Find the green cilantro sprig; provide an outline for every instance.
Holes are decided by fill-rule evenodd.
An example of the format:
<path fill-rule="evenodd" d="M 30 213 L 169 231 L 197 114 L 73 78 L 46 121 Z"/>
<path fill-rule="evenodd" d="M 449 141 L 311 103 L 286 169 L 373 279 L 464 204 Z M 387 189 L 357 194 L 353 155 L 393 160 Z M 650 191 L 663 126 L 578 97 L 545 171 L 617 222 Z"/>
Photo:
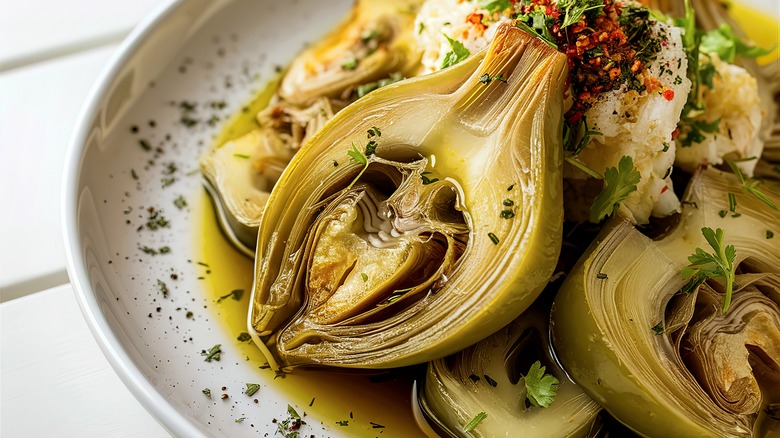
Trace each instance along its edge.
<path fill-rule="evenodd" d="M 560 384 L 559 380 L 552 375 L 545 373 L 546 367 L 541 365 L 541 361 L 536 361 L 531 366 L 528 373 L 524 377 L 524 382 L 526 389 L 526 397 L 533 406 L 547 408 L 554 402 Z"/>
<path fill-rule="evenodd" d="M 737 55 L 748 58 L 756 58 L 771 53 L 776 48 L 766 49 L 748 44 L 735 35 L 728 24 L 722 23 L 720 27 L 707 32 L 702 35 L 700 46 L 700 51 L 704 53 L 717 53 L 722 60 L 733 64 Z"/>
<path fill-rule="evenodd" d="M 604 175 L 604 181 L 605 185 L 603 189 L 594 201 L 590 211 L 590 221 L 596 223 L 600 222 L 605 217 L 611 215 L 615 212 L 621 203 L 633 192 L 637 190 L 637 185 L 642 177 L 634 166 L 632 157 L 628 156 L 623 156 L 620 160 L 617 168 L 613 167 L 607 168 Z"/>
<path fill-rule="evenodd" d="M 605 6 L 603 0 L 563 0 L 558 2 L 559 9 L 564 11 L 564 18 L 560 28 L 562 29 L 571 25 L 578 23 L 585 12 L 593 10 L 601 9 Z"/>
<path fill-rule="evenodd" d="M 470 52 L 461 42 L 454 40 L 445 34 L 444 36 L 446 37 L 450 45 L 451 49 L 446 55 L 442 63 L 442 69 L 455 65 L 467 58 L 470 54 Z"/>
<path fill-rule="evenodd" d="M 722 311 L 724 315 L 730 306 L 736 267 L 734 263 L 736 254 L 735 246 L 731 245 L 724 246 L 724 231 L 720 227 L 713 231 L 709 226 L 701 229 L 702 234 L 715 252 L 709 254 L 700 248 L 696 248 L 694 254 L 688 257 L 689 265 L 682 269 L 682 278 L 690 282 L 682 289 L 691 291 L 697 286 L 709 278 L 726 277 L 726 292 Z"/>

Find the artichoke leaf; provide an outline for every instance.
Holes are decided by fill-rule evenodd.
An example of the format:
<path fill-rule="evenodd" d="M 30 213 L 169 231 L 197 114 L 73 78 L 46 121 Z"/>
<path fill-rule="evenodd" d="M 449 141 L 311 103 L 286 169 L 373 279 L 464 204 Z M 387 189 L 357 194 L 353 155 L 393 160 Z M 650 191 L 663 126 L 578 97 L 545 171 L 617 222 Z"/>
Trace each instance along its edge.
<path fill-rule="evenodd" d="M 431 361 L 428 366 L 421 404 L 422 410 L 432 423 L 452 437 L 487 436 L 560 437 L 578 437 L 593 436 L 598 431 L 600 406 L 588 397 L 566 374 L 558 365 L 549 345 L 549 303 L 540 303 L 541 297 L 535 304 L 514 321 L 491 336 L 452 356 Z M 522 374 L 537 360 L 545 364 L 547 372 L 554 375 L 560 382 L 554 402 L 547 408 L 534 407 L 525 402 L 527 396 Z M 462 428 L 478 412 L 485 412 L 488 416 L 468 433 Z"/>
<path fill-rule="evenodd" d="M 612 219 L 571 272 L 554 300 L 551 328 L 556 352 L 569 375 L 594 399 L 624 424 L 643 436 L 749 436 L 763 427 L 758 421 L 769 404 L 778 403 L 780 375 L 780 306 L 780 247 L 770 236 L 780 232 L 780 216 L 765 204 L 742 190 L 736 176 L 710 168 L 696 173 L 689 186 L 679 223 L 666 235 L 654 242 L 622 219 Z M 686 283 L 681 274 L 695 248 L 709 248 L 701 232 L 702 227 L 723 228 L 727 245 L 735 245 L 738 268 L 731 307 L 723 314 L 725 284 L 722 278 L 710 279 L 688 293 L 682 290 Z M 734 194 L 741 216 L 735 217 L 719 214 L 730 194 Z M 779 199 L 767 186 L 765 192 L 776 203 Z"/>
<path fill-rule="evenodd" d="M 200 166 L 206 187 L 214 202 L 223 229 L 236 246 L 249 256 L 253 256 L 258 227 L 263 215 L 266 202 L 274 185 L 298 148 L 334 114 L 334 108 L 330 100 L 323 98 L 317 100 L 307 108 L 298 108 L 281 101 L 275 96 L 268 107 L 257 115 L 259 126 L 243 135 L 211 149 L 200 159 Z"/>
<path fill-rule="evenodd" d="M 265 338 L 272 365 L 284 367 L 313 364 L 368 368 L 388 368 L 419 363 L 456 352 L 498 330 L 525 310 L 543 289 L 555 266 L 561 243 L 561 138 L 562 92 L 566 71 L 565 57 L 520 29 L 504 24 L 488 49 L 445 71 L 383 87 L 341 111 L 305 144 L 289 165 L 272 192 L 258 236 L 258 255 L 248 327 Z M 365 145 L 376 149 L 363 155 L 365 165 L 348 157 L 346 152 Z M 486 74 L 506 78 L 488 85 L 478 79 Z M 512 217 L 501 212 L 511 208 Z"/>
<path fill-rule="evenodd" d="M 359 0 L 347 18 L 330 34 L 309 47 L 292 62 L 280 86 L 279 94 L 283 99 L 295 105 L 305 106 L 318 97 L 347 98 L 355 86 L 380 80 L 397 73 L 406 76 L 414 76 L 420 67 L 421 52 L 417 47 L 414 35 L 414 24 L 415 12 L 422 2 L 421 0 Z"/>
<path fill-rule="evenodd" d="M 254 256 L 258 224 L 262 219 L 266 201 L 273 185 L 296 151 L 337 112 L 356 99 L 354 88 L 358 85 L 392 76 L 413 75 L 418 67 L 420 58 L 413 36 L 413 12 L 419 6 L 420 0 L 361 0 L 356 4 L 346 22 L 318 43 L 310 47 L 296 57 L 284 75 L 267 107 L 257 114 L 257 128 L 239 138 L 211 148 L 200 160 L 206 187 L 214 202 L 222 228 L 235 246 L 249 256 Z M 354 69 L 349 63 L 354 61 Z"/>

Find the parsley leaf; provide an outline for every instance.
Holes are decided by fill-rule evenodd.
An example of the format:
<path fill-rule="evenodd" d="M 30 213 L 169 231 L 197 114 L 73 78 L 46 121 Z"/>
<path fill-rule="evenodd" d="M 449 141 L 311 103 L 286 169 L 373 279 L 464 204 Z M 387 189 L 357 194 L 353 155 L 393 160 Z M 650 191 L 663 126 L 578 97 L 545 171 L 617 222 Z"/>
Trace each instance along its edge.
<path fill-rule="evenodd" d="M 735 273 L 735 267 L 734 263 L 736 252 L 734 245 L 724 246 L 724 232 L 720 227 L 713 231 L 709 226 L 701 229 L 702 234 L 713 249 L 714 253 L 708 253 L 697 247 L 694 254 L 688 257 L 689 265 L 682 269 L 682 277 L 690 282 L 683 288 L 690 291 L 697 285 L 702 283 L 708 278 L 726 277 L 726 292 L 722 312 L 726 313 L 730 305 Z"/>
<path fill-rule="evenodd" d="M 600 9 L 605 6 L 602 0 L 587 0 L 579 2 L 575 0 L 558 1 L 558 8 L 565 11 L 564 19 L 560 27 L 562 29 L 571 25 L 579 22 L 584 13 L 588 11 Z"/>
<path fill-rule="evenodd" d="M 463 431 L 466 432 L 470 432 L 485 419 L 488 415 L 483 411 L 477 414 L 472 420 L 463 427 Z"/>
<path fill-rule="evenodd" d="M 753 45 L 749 45 L 733 34 L 731 27 L 724 22 L 718 29 L 714 29 L 703 34 L 701 39 L 700 50 L 705 53 L 717 53 L 720 58 L 726 62 L 733 63 L 737 55 L 749 58 L 753 58 L 762 56 L 771 53 L 774 49 L 766 49 Z"/>
<path fill-rule="evenodd" d="M 509 0 L 479 0 L 477 4 L 478 7 L 487 11 L 491 14 L 504 11 L 512 6 L 512 2 Z"/>
<path fill-rule="evenodd" d="M 205 361 L 210 362 L 213 360 L 220 361 L 221 357 L 221 344 L 217 344 L 209 350 L 201 350 L 201 356 L 205 356 Z"/>
<path fill-rule="evenodd" d="M 246 388 L 245 393 L 247 396 L 251 396 L 258 392 L 259 388 L 260 390 L 260 386 L 259 384 L 251 383 L 246 383 L 247 389 Z"/>
<path fill-rule="evenodd" d="M 465 59 L 470 55 L 470 51 L 461 43 L 458 41 L 454 40 L 448 36 L 444 35 L 447 39 L 449 43 L 452 50 L 447 53 L 442 63 L 442 69 L 449 67 L 458 63 Z"/>
<path fill-rule="evenodd" d="M 540 361 L 535 361 L 531 366 L 528 373 L 524 377 L 524 382 L 526 389 L 526 396 L 532 405 L 539 407 L 548 407 L 553 403 L 560 384 L 559 380 L 550 374 L 545 374 L 546 367 L 542 366 Z"/>
<path fill-rule="evenodd" d="M 617 168 L 613 167 L 607 168 L 604 175 L 605 186 L 601 192 L 594 201 L 590 211 L 590 218 L 591 222 L 598 223 L 605 217 L 614 213 L 622 201 L 624 201 L 632 192 L 636 191 L 639 182 L 641 178 L 640 174 L 633 165 L 633 159 L 629 156 L 623 156 L 620 160 Z"/>

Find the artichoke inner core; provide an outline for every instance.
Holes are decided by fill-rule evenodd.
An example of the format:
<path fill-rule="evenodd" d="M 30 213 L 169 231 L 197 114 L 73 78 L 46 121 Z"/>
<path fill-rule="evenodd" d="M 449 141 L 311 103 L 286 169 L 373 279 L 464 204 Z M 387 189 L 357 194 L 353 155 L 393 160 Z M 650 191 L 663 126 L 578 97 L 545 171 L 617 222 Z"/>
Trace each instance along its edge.
<path fill-rule="evenodd" d="M 743 274 L 737 276 L 736 283 L 740 286 L 734 294 L 731 308 L 725 315 L 719 309 L 722 299 L 718 283 L 703 283 L 692 295 L 677 297 L 667 314 L 678 320 L 688 320 L 671 334 L 671 338 L 677 345 L 682 359 L 699 384 L 719 407 L 726 411 L 743 415 L 757 414 L 769 404 L 780 402 L 780 287 L 780 276 L 773 274 Z"/>
<path fill-rule="evenodd" d="M 427 165 L 425 160 L 404 164 L 374 158 L 369 167 L 371 171 L 356 184 L 325 201 L 322 211 L 310 229 L 313 239 L 307 259 L 308 266 L 305 284 L 307 289 L 307 319 L 313 324 L 356 323 L 371 322 L 372 317 L 392 306 L 405 307 L 429 293 L 435 293 L 455 268 L 468 240 L 468 230 L 462 213 L 456 210 L 457 193 L 452 182 L 424 180 L 421 175 Z M 387 179 L 399 183 L 391 194 L 384 193 Z"/>

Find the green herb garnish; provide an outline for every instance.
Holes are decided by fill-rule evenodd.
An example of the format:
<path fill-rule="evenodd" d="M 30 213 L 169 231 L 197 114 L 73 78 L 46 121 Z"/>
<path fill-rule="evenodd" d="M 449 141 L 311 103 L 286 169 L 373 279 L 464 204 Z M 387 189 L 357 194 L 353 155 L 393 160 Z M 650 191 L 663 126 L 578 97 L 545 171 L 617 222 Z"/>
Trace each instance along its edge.
<path fill-rule="evenodd" d="M 528 372 L 524 377 L 524 382 L 526 389 L 526 397 L 533 406 L 547 408 L 554 402 L 560 384 L 559 380 L 552 375 L 545 373 L 546 367 L 541 365 L 540 361 L 536 361 L 531 366 Z"/>
<path fill-rule="evenodd" d="M 619 206 L 630 194 L 636 190 L 641 177 L 640 173 L 636 170 L 633 164 L 633 159 L 629 156 L 623 156 L 620 160 L 617 168 L 612 167 L 607 168 L 604 175 L 604 180 L 605 186 L 601 192 L 594 201 L 590 211 L 590 218 L 591 222 L 598 223 L 605 217 L 613 214 Z"/>
<path fill-rule="evenodd" d="M 682 269 L 683 279 L 690 281 L 682 290 L 692 290 L 709 278 L 726 277 L 726 292 L 722 312 L 726 312 L 730 306 L 736 266 L 734 264 L 736 253 L 735 247 L 731 245 L 724 246 L 724 232 L 720 227 L 713 231 L 709 226 L 701 229 L 702 234 L 714 251 L 713 253 L 708 253 L 697 247 L 694 254 L 688 257 L 689 265 Z"/>
<path fill-rule="evenodd" d="M 748 193 L 771 208 L 777 211 L 778 207 L 774 203 L 774 202 L 758 187 L 764 183 L 760 180 L 753 178 L 747 178 L 735 163 L 729 160 L 725 160 L 725 161 L 740 180 L 740 187 Z"/>
<path fill-rule="evenodd" d="M 260 388 L 260 384 L 250 383 L 246 383 L 246 387 L 245 394 L 248 396 L 252 396 L 256 393 L 257 393 Z"/>
<path fill-rule="evenodd" d="M 208 350 L 202 350 L 201 356 L 205 356 L 205 361 L 210 362 L 213 360 L 220 361 L 221 357 L 221 344 L 217 344 Z"/>
<path fill-rule="evenodd" d="M 219 303 L 224 300 L 228 298 L 232 298 L 233 300 L 240 301 L 243 295 L 244 291 L 244 289 L 236 289 L 234 290 L 233 290 L 229 293 L 225 295 L 218 298 L 216 302 Z"/>
<path fill-rule="evenodd" d="M 471 431 L 479 425 L 483 420 L 487 418 L 488 415 L 483 411 L 484 412 L 479 412 L 476 416 L 463 427 L 463 431 L 465 432 L 469 432 Z"/>
<path fill-rule="evenodd" d="M 722 23 L 719 28 L 704 33 L 701 38 L 700 51 L 707 53 L 717 53 L 722 60 L 733 64 L 737 55 L 748 58 L 756 58 L 771 53 L 774 49 L 766 49 L 756 46 L 748 44 L 735 35 L 728 24 Z"/>
<path fill-rule="evenodd" d="M 458 41 L 454 40 L 448 36 L 444 35 L 447 39 L 450 45 L 451 49 L 445 56 L 442 65 L 442 69 L 452 66 L 462 61 L 467 58 L 470 54 L 470 52 L 463 44 Z"/>

